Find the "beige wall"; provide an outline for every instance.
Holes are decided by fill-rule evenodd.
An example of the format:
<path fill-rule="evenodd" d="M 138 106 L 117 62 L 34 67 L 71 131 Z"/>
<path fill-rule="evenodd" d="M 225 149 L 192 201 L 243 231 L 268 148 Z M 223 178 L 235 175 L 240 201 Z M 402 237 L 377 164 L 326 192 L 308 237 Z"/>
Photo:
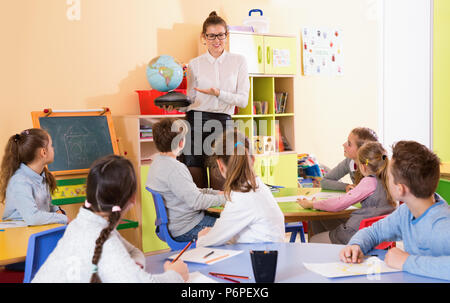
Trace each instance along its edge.
<path fill-rule="evenodd" d="M 270 20 L 271 32 L 295 34 L 299 37 L 302 26 L 340 27 L 344 32 L 344 76 L 338 77 L 315 76 L 305 77 L 298 74 L 295 84 L 297 151 L 313 153 L 326 165 L 333 166 L 343 158 L 342 144 L 353 127 L 362 125 L 377 129 L 377 104 L 376 21 L 366 20 L 367 1 L 355 0 L 271 0 L 164 0 L 81 0 L 81 21 L 69 21 L 66 16 L 68 6 L 64 0 L 15 0 L 1 2 L 0 16 L 1 46 L 0 134 L 1 156 L 3 155 L 3 147 L 10 135 L 32 126 L 30 112 L 49 107 L 56 109 L 77 109 L 109 106 L 113 114 L 139 114 L 137 94 L 133 90 L 149 88 L 145 75 L 145 66 L 150 59 L 160 54 L 171 54 L 183 63 L 197 55 L 197 45 L 202 23 L 211 10 L 216 10 L 231 24 L 241 24 L 250 9 L 261 8 Z"/>

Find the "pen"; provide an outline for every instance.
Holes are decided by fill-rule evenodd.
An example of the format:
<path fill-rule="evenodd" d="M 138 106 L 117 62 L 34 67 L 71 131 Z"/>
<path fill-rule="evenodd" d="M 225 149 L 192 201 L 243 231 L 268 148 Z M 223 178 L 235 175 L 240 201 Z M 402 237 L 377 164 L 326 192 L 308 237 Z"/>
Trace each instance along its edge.
<path fill-rule="evenodd" d="M 185 252 L 192 243 L 195 240 L 191 240 L 183 249 L 176 257 L 171 263 L 172 264 L 178 260 L 181 255 Z"/>
<path fill-rule="evenodd" d="M 208 257 L 214 253 L 214 251 L 212 251 L 210 252 L 203 257 L 203 258 L 207 258 Z"/>
<path fill-rule="evenodd" d="M 0 233 L 2 231 L 6 231 L 4 229 L 0 229 Z"/>

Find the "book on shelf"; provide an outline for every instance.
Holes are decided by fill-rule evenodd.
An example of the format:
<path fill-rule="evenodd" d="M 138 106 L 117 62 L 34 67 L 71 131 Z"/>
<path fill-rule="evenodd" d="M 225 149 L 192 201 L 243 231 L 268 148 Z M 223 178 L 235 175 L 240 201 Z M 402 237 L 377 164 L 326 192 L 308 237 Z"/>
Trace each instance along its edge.
<path fill-rule="evenodd" d="M 275 113 L 279 114 L 280 113 L 285 113 L 287 100 L 288 93 L 286 92 L 276 92 L 275 95 Z"/>

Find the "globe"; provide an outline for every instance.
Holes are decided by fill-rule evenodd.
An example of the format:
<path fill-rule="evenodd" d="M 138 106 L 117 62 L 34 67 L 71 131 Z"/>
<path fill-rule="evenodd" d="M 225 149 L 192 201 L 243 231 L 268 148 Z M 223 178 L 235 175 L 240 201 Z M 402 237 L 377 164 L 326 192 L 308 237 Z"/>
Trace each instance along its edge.
<path fill-rule="evenodd" d="M 152 59 L 147 66 L 146 73 L 147 79 L 152 88 L 159 91 L 164 92 L 170 91 L 176 89 L 181 83 L 183 79 L 183 70 L 182 65 L 177 62 L 172 56 L 166 55 L 162 55 Z"/>

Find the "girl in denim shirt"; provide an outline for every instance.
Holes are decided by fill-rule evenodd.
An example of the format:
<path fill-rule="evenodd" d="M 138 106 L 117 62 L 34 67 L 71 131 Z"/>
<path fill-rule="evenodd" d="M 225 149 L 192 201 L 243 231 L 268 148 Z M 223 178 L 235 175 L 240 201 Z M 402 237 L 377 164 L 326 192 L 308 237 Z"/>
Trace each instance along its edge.
<path fill-rule="evenodd" d="M 6 146 L 4 155 L 1 166 L 0 183 L 0 201 L 5 203 L 5 207 L 2 220 L 23 220 L 28 225 L 41 225 L 55 223 L 59 223 L 66 224 L 69 220 L 60 208 L 51 204 L 51 194 L 56 190 L 56 183 L 55 179 L 46 166 L 54 161 L 54 151 L 50 135 L 42 129 L 32 128 L 10 137 Z"/>

